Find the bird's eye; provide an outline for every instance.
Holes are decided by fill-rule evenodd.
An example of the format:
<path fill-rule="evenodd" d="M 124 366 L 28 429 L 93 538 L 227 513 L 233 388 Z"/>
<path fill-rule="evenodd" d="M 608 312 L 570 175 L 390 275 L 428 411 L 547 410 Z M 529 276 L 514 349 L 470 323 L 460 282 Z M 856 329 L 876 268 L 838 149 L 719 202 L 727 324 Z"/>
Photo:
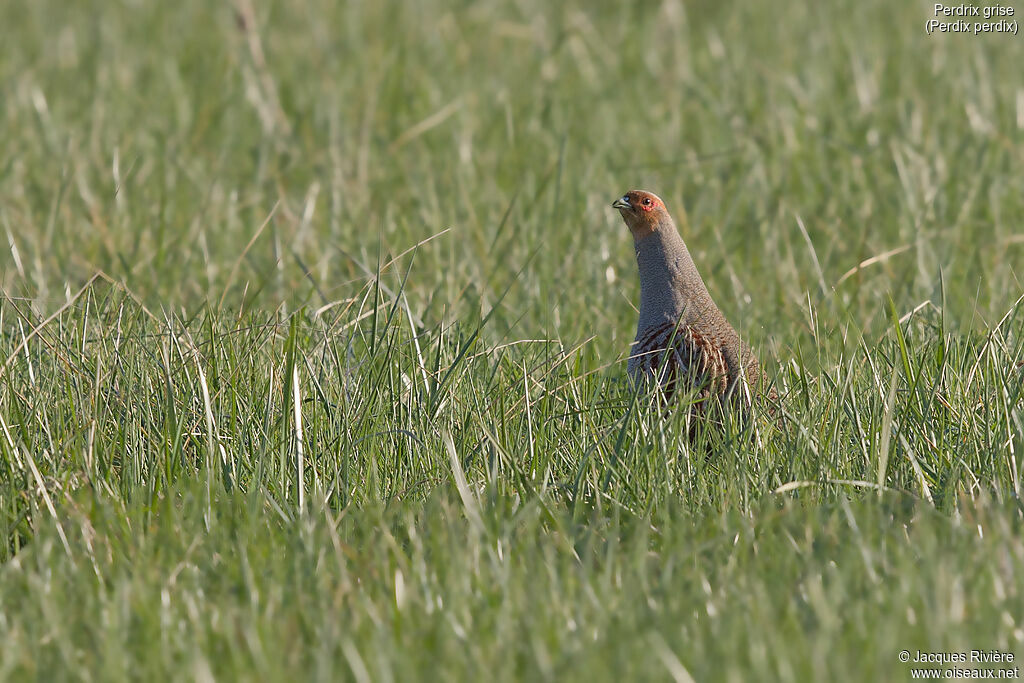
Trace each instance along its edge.
<path fill-rule="evenodd" d="M 643 203 L 643 204 L 648 206 L 651 205 L 651 199 L 649 198 L 644 198 Z"/>

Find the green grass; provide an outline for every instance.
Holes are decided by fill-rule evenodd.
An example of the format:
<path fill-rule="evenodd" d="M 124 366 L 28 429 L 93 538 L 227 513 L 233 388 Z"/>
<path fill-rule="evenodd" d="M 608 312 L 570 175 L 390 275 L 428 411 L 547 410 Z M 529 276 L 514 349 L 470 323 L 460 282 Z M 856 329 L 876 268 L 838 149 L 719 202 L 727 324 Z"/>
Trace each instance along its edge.
<path fill-rule="evenodd" d="M 6 9 L 0 27 L 0 289 L 0 678 L 360 680 L 468 679 L 909 680 L 899 650 L 998 649 L 1024 657 L 1024 505 L 1024 324 L 1019 275 L 1024 267 L 1024 87 L 1020 38 L 924 35 L 933 7 L 925 3 L 585 2 L 381 3 L 59 3 L 43 0 Z M 780 394 L 777 413 L 691 447 L 682 413 L 668 417 L 628 389 L 623 362 L 634 333 L 637 286 L 629 236 L 609 201 L 633 186 L 656 190 L 685 224 L 682 232 L 718 304 L 756 348 Z"/>

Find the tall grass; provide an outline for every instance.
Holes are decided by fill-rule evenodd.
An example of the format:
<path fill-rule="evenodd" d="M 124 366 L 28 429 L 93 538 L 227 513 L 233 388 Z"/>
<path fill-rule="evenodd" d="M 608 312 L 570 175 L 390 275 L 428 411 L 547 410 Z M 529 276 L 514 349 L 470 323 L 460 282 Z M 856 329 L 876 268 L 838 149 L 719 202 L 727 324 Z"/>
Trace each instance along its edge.
<path fill-rule="evenodd" d="M 1024 102 L 1019 39 L 924 35 L 930 6 L 915 4 L 615 3 L 237 3 L 32 3 L 10 8 L 0 26 L 0 223 L 7 246 L 0 254 L 0 677 L 402 680 L 420 678 L 903 680 L 899 650 L 979 648 L 1023 653 L 1021 503 L 1024 366 L 1020 287 Z M 607 203 L 629 187 L 649 188 L 664 196 L 717 302 L 757 350 L 780 394 L 773 413 L 689 443 L 685 410 L 668 416 L 626 384 L 623 363 L 635 327 L 636 271 L 627 234 Z"/>

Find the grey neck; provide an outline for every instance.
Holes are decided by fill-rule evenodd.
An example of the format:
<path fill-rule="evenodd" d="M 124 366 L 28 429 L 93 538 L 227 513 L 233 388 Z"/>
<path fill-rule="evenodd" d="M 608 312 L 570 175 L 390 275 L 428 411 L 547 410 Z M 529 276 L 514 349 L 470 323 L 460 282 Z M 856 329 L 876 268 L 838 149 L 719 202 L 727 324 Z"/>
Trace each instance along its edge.
<path fill-rule="evenodd" d="M 662 225 L 655 231 L 634 242 L 638 265 L 641 289 L 638 331 L 667 322 L 674 323 L 680 320 L 689 325 L 702 318 L 720 316 L 675 225 L 669 222 Z"/>

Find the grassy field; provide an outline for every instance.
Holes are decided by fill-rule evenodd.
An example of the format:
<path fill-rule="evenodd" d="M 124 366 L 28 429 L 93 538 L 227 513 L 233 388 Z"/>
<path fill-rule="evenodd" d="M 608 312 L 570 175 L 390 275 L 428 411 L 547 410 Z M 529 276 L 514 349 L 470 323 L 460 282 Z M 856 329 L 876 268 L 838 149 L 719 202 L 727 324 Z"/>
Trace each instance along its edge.
<path fill-rule="evenodd" d="M 911 680 L 899 651 L 999 650 L 1024 659 L 1024 303 L 1024 37 L 925 34 L 933 3 L 769 3 L 753 0 L 630 3 L 522 0 L 384 2 L 37 1 L 4 7 L 0 30 L 0 548 L 0 680 L 609 680 L 740 681 Z M 666 418 L 624 381 L 638 295 L 631 239 L 609 202 L 628 188 L 649 188 L 666 199 L 717 303 L 756 348 L 779 392 L 778 414 L 691 448 L 681 413 Z"/>

